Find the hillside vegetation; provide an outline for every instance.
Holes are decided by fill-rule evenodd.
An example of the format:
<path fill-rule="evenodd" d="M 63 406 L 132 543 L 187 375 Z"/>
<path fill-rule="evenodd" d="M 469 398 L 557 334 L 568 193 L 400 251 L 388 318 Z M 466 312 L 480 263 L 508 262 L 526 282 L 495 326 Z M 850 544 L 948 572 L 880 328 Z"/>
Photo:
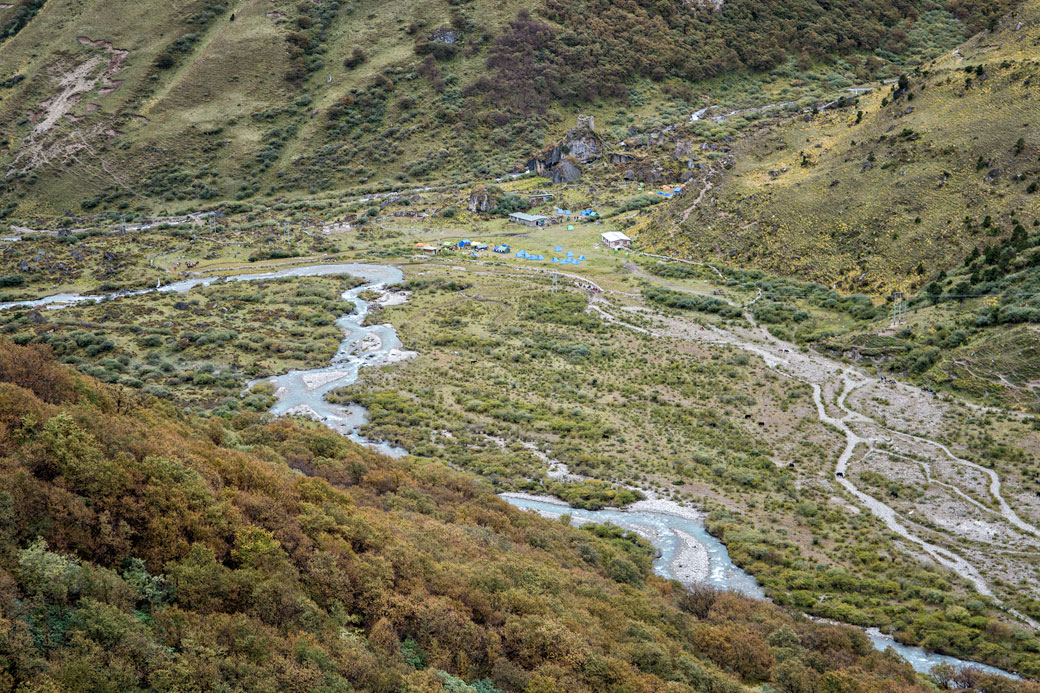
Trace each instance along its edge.
<path fill-rule="evenodd" d="M 230 419 L 185 417 L 169 406 L 73 375 L 40 351 L 0 343 L 0 474 L 5 480 L 0 501 L 0 690 L 266 690 L 565 691 L 618 689 L 638 691 L 741 691 L 742 683 L 774 682 L 791 690 L 924 691 L 905 662 L 873 650 L 864 635 L 855 629 L 810 623 L 769 604 L 703 590 L 690 593 L 649 573 L 650 545 L 620 530 L 592 527 L 576 529 L 512 509 L 475 479 L 435 464 L 391 461 L 319 428 L 245 414 Z"/>
<path fill-rule="evenodd" d="M 1002 243 L 1018 227 L 1020 234 L 1040 223 L 1040 142 L 1037 138 L 1035 82 L 1040 76 L 1037 48 L 1040 43 L 1040 3 L 1029 2 L 951 53 L 909 72 L 901 79 L 844 106 L 762 129 L 737 146 L 732 165 L 698 206 L 691 205 L 695 189 L 678 198 L 642 241 L 674 254 L 716 258 L 726 264 L 757 267 L 851 291 L 885 293 L 892 289 L 915 290 L 960 262 L 974 249 Z"/>
<path fill-rule="evenodd" d="M 737 145 L 724 166 L 715 166 L 707 179 L 711 186 L 696 205 L 690 198 L 695 188 L 665 206 L 639 240 L 670 254 L 716 261 L 732 286 L 764 292 L 754 311 L 774 332 L 874 366 L 884 371 L 991 404 L 1035 412 L 1040 409 L 1036 363 L 1040 294 L 1040 142 L 1035 135 L 1035 82 L 1040 76 L 1040 3 L 1029 2 L 1007 16 L 992 32 L 983 32 L 949 54 L 854 102 L 785 122 L 773 122 Z M 834 287 L 863 306 L 844 320 L 820 319 L 812 309 L 839 299 Z M 892 325 L 891 291 L 906 292 L 905 315 L 899 325 Z"/>
<path fill-rule="evenodd" d="M 870 80 L 893 66 L 931 54 L 948 33 L 966 35 L 997 18 L 1009 3 L 951 0 L 944 9 L 923 0 L 886 4 L 867 1 L 777 3 L 759 0 L 712 3 L 597 0 L 566 4 L 552 0 L 437 0 L 432 2 L 195 0 L 165 3 L 21 0 L 0 12 L 0 163 L 5 169 L 0 214 L 21 218 L 112 211 L 133 213 L 371 185 L 383 187 L 403 182 L 485 177 L 509 171 L 565 128 L 575 108 L 611 117 L 619 107 L 649 116 L 669 103 L 686 115 L 729 85 L 695 81 L 736 75 L 755 83 L 754 73 L 796 62 L 805 68 L 841 57 L 850 79 Z"/>

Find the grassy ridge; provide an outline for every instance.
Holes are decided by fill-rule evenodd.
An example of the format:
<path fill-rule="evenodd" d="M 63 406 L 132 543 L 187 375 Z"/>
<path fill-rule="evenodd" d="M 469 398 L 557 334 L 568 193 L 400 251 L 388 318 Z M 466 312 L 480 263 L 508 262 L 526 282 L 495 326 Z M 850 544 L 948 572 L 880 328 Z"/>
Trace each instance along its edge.
<path fill-rule="evenodd" d="M 1010 234 L 1018 221 L 1028 225 L 1040 217 L 1040 195 L 1036 195 L 1040 141 L 1036 139 L 1033 84 L 1040 74 L 1034 47 L 1040 33 L 1040 6 L 1032 1 L 1000 22 L 994 32 L 983 32 L 952 53 L 909 73 L 905 88 L 896 83 L 861 98 L 857 106 L 829 111 L 761 132 L 739 145 L 733 166 L 705 202 L 675 231 L 674 227 L 690 203 L 689 195 L 679 198 L 644 240 L 674 254 L 717 257 L 727 264 L 756 266 L 851 291 L 881 292 L 918 289 L 940 270 L 950 268 L 976 247 Z"/>

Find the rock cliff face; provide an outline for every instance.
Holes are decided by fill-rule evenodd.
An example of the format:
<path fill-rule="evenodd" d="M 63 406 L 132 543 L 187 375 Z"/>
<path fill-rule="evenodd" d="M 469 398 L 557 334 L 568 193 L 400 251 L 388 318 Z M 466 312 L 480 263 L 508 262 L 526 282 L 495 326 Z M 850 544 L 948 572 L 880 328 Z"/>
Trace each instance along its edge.
<path fill-rule="evenodd" d="M 497 205 L 497 199 L 495 199 L 485 186 L 478 186 L 470 193 L 467 206 L 470 211 L 476 213 L 487 213 Z"/>
<path fill-rule="evenodd" d="M 602 142 L 593 130 L 581 130 L 576 128 L 568 132 L 563 143 L 560 147 L 565 155 L 569 155 L 581 163 L 587 163 L 599 159 L 602 154 Z"/>
<path fill-rule="evenodd" d="M 601 137 L 594 131 L 592 117 L 579 116 L 577 126 L 568 131 L 560 141 L 548 147 L 527 162 L 526 169 L 551 179 L 553 184 L 567 183 L 580 178 L 584 167 L 595 162 L 609 163 L 624 180 L 641 182 L 651 185 L 685 182 L 695 177 L 702 166 L 694 152 L 696 148 L 693 140 L 687 138 L 673 126 L 641 134 L 633 128 L 632 136 L 617 144 L 617 150 L 608 151 Z M 725 146 L 719 151 L 729 152 Z"/>
<path fill-rule="evenodd" d="M 554 184 L 558 184 L 577 180 L 581 174 L 581 169 L 577 166 L 569 159 L 565 159 L 552 169 L 552 173 L 551 177 Z"/>

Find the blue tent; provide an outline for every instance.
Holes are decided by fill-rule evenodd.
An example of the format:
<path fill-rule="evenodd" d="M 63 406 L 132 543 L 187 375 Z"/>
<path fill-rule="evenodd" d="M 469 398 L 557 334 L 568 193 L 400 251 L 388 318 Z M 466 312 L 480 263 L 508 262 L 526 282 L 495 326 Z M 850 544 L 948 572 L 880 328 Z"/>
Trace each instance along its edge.
<path fill-rule="evenodd" d="M 583 255 L 582 254 L 579 258 L 580 261 L 585 261 L 586 259 L 587 258 Z"/>
<path fill-rule="evenodd" d="M 566 254 L 567 257 L 573 257 L 574 255 L 573 251 L 567 251 Z"/>
<path fill-rule="evenodd" d="M 560 262 L 559 258 L 555 257 L 553 257 L 551 261 L 553 262 L 551 263 L 555 263 L 559 264 Z"/>
<path fill-rule="evenodd" d="M 554 249 L 555 252 L 560 252 L 563 250 L 562 246 L 556 246 Z"/>

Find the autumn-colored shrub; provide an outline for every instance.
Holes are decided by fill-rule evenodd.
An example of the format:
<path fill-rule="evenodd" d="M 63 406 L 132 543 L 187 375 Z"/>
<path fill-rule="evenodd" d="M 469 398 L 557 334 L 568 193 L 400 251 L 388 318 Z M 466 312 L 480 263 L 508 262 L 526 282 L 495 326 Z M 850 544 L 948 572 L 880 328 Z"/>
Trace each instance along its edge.
<path fill-rule="evenodd" d="M 796 672 L 775 668 L 779 653 L 804 646 L 821 681 L 860 682 L 866 690 L 924 690 L 905 680 L 905 663 L 863 647 L 858 632 L 799 620 L 773 605 L 729 594 L 693 593 L 650 573 L 652 546 L 618 527 L 572 527 L 517 510 L 494 496 L 485 483 L 436 463 L 388 459 L 310 424 L 244 414 L 230 419 L 189 417 L 162 402 L 119 399 L 107 386 L 89 382 L 55 406 L 17 385 L 0 382 L 0 412 L 24 405 L 36 422 L 2 416 L 0 476 L 0 685 L 20 689 L 305 690 L 476 690 L 643 691 L 742 690 L 733 675 L 751 683 L 794 681 Z M 8 362 L 37 357 L 0 342 L 6 372 L 23 373 Z M 53 383 L 75 382 L 61 367 L 43 361 Z"/>

